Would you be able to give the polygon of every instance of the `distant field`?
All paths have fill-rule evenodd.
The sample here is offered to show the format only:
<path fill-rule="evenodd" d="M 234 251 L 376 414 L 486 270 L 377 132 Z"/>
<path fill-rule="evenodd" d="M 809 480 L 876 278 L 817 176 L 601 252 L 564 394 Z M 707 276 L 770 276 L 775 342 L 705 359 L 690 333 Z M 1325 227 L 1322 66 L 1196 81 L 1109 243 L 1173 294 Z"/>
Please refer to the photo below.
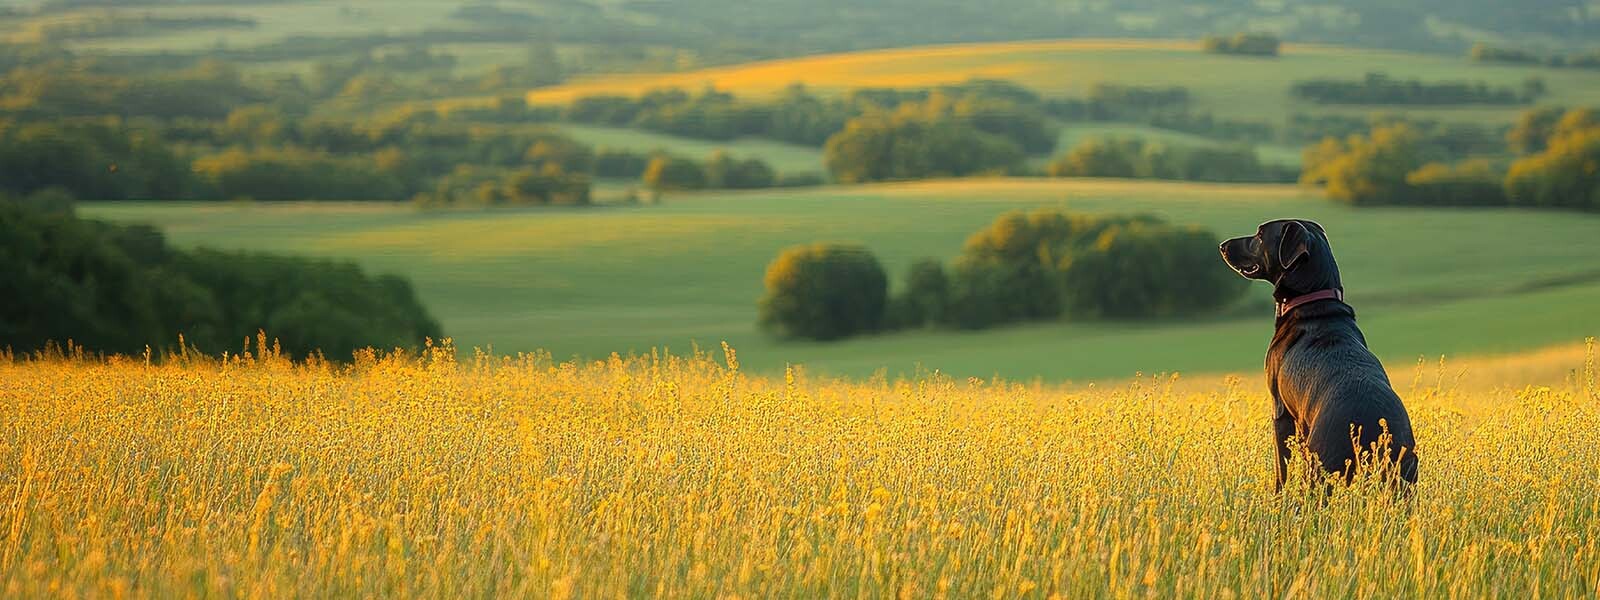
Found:
<path fill-rule="evenodd" d="M 1271 331 L 1265 285 L 1232 316 L 1165 323 L 1051 323 L 977 333 L 921 332 L 877 336 L 836 344 L 778 343 L 756 330 L 754 306 L 765 264 L 786 246 L 822 240 L 859 240 L 875 250 L 895 275 L 920 256 L 952 257 L 970 233 L 1010 209 L 1048 207 L 1097 213 L 1148 212 L 1212 228 L 1219 236 L 1249 232 L 1259 221 L 1289 215 L 1313 218 L 1328 226 L 1351 297 L 1374 348 L 1384 357 L 1407 363 L 1425 355 L 1516 351 L 1600 334 L 1593 307 L 1600 305 L 1600 216 L 1515 210 L 1351 209 L 1328 203 L 1292 186 L 1238 186 L 1109 181 L 973 180 L 670 197 L 659 207 L 428 213 L 382 204 L 99 204 L 82 209 L 88 216 L 158 223 L 180 244 L 227 246 L 352 258 L 377 270 L 411 275 L 424 300 L 463 347 L 491 345 L 500 353 L 546 348 L 559 357 L 604 355 L 667 346 L 682 352 L 694 341 L 707 348 L 729 340 L 749 368 L 770 371 L 794 360 L 823 372 L 856 375 L 913 371 L 918 364 L 956 374 L 1062 380 L 1127 376 L 1138 371 L 1254 371 Z"/>
<path fill-rule="evenodd" d="M 1492 84 L 1518 86 L 1528 75 L 1544 77 L 1552 94 L 1541 102 L 1551 104 L 1600 104 L 1600 71 L 1478 65 L 1460 57 L 1324 46 L 1288 45 L 1280 59 L 1263 59 L 1202 53 L 1195 42 L 1127 40 L 1060 40 L 1050 41 L 932 46 L 835 54 L 754 63 L 682 73 L 596 76 L 530 92 L 530 101 L 548 103 L 565 102 L 577 96 L 601 93 L 636 93 L 646 89 L 673 86 L 695 89 L 708 85 L 750 96 L 772 94 L 797 81 L 826 92 L 865 87 L 915 87 L 957 82 L 976 77 L 1014 80 L 1048 95 L 1081 96 L 1095 83 L 1187 86 L 1201 109 L 1222 117 L 1280 122 L 1295 111 L 1366 113 L 1373 108 L 1320 106 L 1295 100 L 1287 92 L 1292 81 L 1314 77 L 1357 78 L 1370 71 L 1382 71 L 1396 77 L 1435 80 L 1482 80 Z M 1435 108 L 1382 108 L 1387 112 L 1428 114 L 1443 118 L 1496 122 L 1509 121 L 1521 107 Z"/>
<path fill-rule="evenodd" d="M 71 43 L 73 49 L 112 52 L 139 52 L 204 50 L 221 44 L 233 47 L 247 47 L 276 41 L 292 35 L 324 36 L 381 33 L 408 33 L 449 24 L 449 15 L 458 7 L 468 2 L 457 0 L 347 0 L 340 2 L 193 3 L 185 6 L 143 6 L 128 10 L 132 14 L 152 14 L 164 16 L 203 15 L 226 15 L 246 17 L 256 20 L 259 26 L 251 29 L 199 29 L 160 35 L 81 40 Z M 44 19 L 70 19 L 74 13 L 61 13 Z M 31 21 L 13 24 L 12 30 L 25 30 Z M 102 9 L 86 9 L 81 12 L 94 12 Z"/>
<path fill-rule="evenodd" d="M 781 173 L 813 172 L 821 174 L 826 172 L 821 149 L 757 138 L 719 142 L 668 135 L 633 129 L 563 124 L 559 127 L 576 139 L 597 148 L 608 148 L 647 152 L 661 149 L 701 160 L 717 150 L 724 150 L 736 157 L 756 157 L 765 160 Z"/>

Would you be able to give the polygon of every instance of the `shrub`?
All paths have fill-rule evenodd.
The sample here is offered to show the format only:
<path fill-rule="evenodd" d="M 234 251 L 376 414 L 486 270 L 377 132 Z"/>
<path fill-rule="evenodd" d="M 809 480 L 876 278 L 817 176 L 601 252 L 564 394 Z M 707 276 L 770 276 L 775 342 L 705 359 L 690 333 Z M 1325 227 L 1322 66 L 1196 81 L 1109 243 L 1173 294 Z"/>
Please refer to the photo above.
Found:
<path fill-rule="evenodd" d="M 1137 172 L 1135 163 L 1142 146 L 1137 140 L 1126 138 L 1105 137 L 1086 139 L 1052 162 L 1046 171 L 1052 177 L 1099 177 L 1130 178 L 1135 177 Z"/>
<path fill-rule="evenodd" d="M 878 329 L 883 322 L 887 295 L 887 277 L 877 259 L 864 246 L 843 244 L 816 244 L 789 248 L 768 266 L 765 277 L 765 294 L 758 302 L 760 324 L 766 329 L 782 337 L 818 340 L 833 340 Z"/>
<path fill-rule="evenodd" d="M 1178 227 L 1152 222 L 1133 222 L 1106 228 L 1090 243 L 1068 257 L 1059 266 L 1063 299 L 1069 314 L 1079 317 L 1146 318 L 1191 314 L 1219 308 L 1242 294 L 1248 283 L 1221 266 L 1215 255 L 1218 237 L 1207 231 L 1193 227 Z"/>
<path fill-rule="evenodd" d="M 894 326 L 902 328 L 919 327 L 944 321 L 946 309 L 950 299 L 950 281 L 940 260 L 925 257 L 910 266 L 900 293 L 892 299 L 888 317 Z"/>
<path fill-rule="evenodd" d="M 692 190 L 705 188 L 707 184 L 705 169 L 702 165 L 688 158 L 666 155 L 657 155 L 651 159 L 642 177 L 645 186 L 655 191 L 680 190 Z"/>
<path fill-rule="evenodd" d="M 1543 152 L 1519 160 L 1512 164 L 1505 179 L 1505 192 L 1511 203 L 1516 205 L 1600 210 L 1600 127 L 1588 127 L 1574 130 L 1560 131 L 1550 140 L 1549 147 Z"/>
<path fill-rule="evenodd" d="M 1505 175 L 1486 160 L 1471 160 L 1455 165 L 1439 163 L 1430 163 L 1406 175 L 1406 182 L 1410 189 L 1407 195 L 1408 203 L 1427 205 L 1485 206 L 1504 205 L 1507 201 L 1503 183 Z"/>

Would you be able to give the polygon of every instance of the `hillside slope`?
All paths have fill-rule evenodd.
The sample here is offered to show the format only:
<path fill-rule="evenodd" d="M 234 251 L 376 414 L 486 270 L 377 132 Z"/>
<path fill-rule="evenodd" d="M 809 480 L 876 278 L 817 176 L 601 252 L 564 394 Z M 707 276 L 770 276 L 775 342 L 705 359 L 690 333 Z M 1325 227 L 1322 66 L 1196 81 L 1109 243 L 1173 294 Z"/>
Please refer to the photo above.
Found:
<path fill-rule="evenodd" d="M 1059 380 L 1126 376 L 1137 371 L 1254 371 L 1272 327 L 1265 285 L 1253 288 L 1250 302 L 1230 316 L 1167 322 L 1050 323 L 972 333 L 935 331 L 876 336 L 834 344 L 782 344 L 757 331 L 755 309 L 765 265 L 785 246 L 827 240 L 862 242 L 879 255 L 895 278 L 918 257 L 952 258 L 967 236 L 1008 210 L 1048 208 L 1104 214 L 1142 212 L 1208 227 L 1220 237 L 1251 231 L 1261 221 L 1288 215 L 1316 219 L 1327 227 L 1365 330 L 1380 356 L 1407 361 L 1426 355 L 1514 351 L 1598 334 L 1592 308 L 1600 304 L 1600 276 L 1591 258 L 1600 254 L 1600 216 L 1519 210 L 1354 209 L 1331 203 L 1295 186 L 1206 185 L 1127 181 L 999 179 L 668 196 L 663 206 L 419 213 L 407 207 L 358 204 L 105 204 L 84 208 L 90 216 L 157 223 L 178 243 L 284 251 L 351 258 L 376 271 L 410 275 L 424 301 L 462 347 L 493 345 L 500 353 L 547 349 L 562 357 L 650 351 L 651 347 L 714 347 L 724 339 L 739 348 L 749 369 L 780 371 L 786 361 L 806 362 L 820 371 L 864 376 L 878 369 L 911 373 L 918 364 L 954 374 Z"/>

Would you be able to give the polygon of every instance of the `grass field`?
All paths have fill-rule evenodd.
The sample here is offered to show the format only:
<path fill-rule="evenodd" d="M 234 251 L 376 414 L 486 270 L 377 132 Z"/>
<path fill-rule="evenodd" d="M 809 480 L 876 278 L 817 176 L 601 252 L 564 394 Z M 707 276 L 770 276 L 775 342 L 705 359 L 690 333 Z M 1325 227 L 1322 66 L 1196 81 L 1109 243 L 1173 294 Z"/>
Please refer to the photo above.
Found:
<path fill-rule="evenodd" d="M 1328 107 L 1294 100 L 1288 93 L 1293 81 L 1315 77 L 1359 78 L 1369 71 L 1382 71 L 1396 77 L 1435 80 L 1478 80 L 1516 87 L 1528 76 L 1544 77 L 1551 91 L 1544 104 L 1600 105 L 1600 71 L 1479 65 L 1458 57 L 1322 46 L 1288 45 L 1279 59 L 1260 59 L 1202 53 L 1195 42 L 1180 41 L 1108 40 L 1060 40 L 1048 41 L 918 47 L 826 55 L 755 63 L 681 73 L 597 76 L 530 92 L 532 102 L 560 103 L 585 94 L 626 93 L 671 85 L 695 90 L 707 85 L 753 97 L 775 93 L 797 81 L 822 91 L 840 91 L 864 87 L 916 87 L 958 82 L 977 77 L 1017 81 L 1048 95 L 1081 96 L 1096 82 L 1189 87 L 1197 109 L 1222 117 L 1281 123 L 1294 111 L 1364 114 L 1373 110 L 1485 122 L 1509 122 L 1522 107 L 1456 108 L 1432 107 Z"/>
<path fill-rule="evenodd" d="M 766 161 L 781 173 L 795 173 L 806 172 L 826 174 L 821 149 L 758 138 L 739 139 L 727 142 L 718 142 L 661 134 L 634 129 L 565 124 L 559 127 L 579 141 L 597 148 L 625 149 L 640 152 L 648 152 L 660 149 L 697 159 L 704 159 L 717 150 L 725 150 L 731 155 L 741 158 L 756 157 Z"/>
<path fill-rule="evenodd" d="M 347 0 L 340 2 L 323 2 L 191 3 L 187 6 L 140 6 L 130 14 L 150 14 L 162 16 L 225 15 L 252 18 L 258 26 L 248 29 L 197 29 L 158 35 L 96 39 L 73 41 L 71 48 L 93 52 L 141 52 L 206 50 L 220 44 L 231 47 L 247 47 L 274 42 L 293 35 L 324 36 L 419 32 L 427 28 L 450 25 L 449 14 L 467 2 L 451 0 Z M 25 34 L 35 23 L 76 18 L 78 14 L 96 14 L 104 9 L 92 8 L 78 11 L 59 13 L 12 24 L 12 35 Z"/>
<path fill-rule="evenodd" d="M 731 354 L 558 365 L 545 359 L 452 361 L 453 352 L 360 360 L 347 367 L 292 364 L 267 352 L 229 360 L 0 360 L 0 414 L 7 415 L 0 449 L 0 597 L 88 597 L 817 598 L 821 597 L 994 598 L 1582 598 L 1600 594 L 1600 502 L 1592 493 L 1600 439 L 1600 400 L 1593 351 L 1571 345 L 1530 357 L 1403 369 L 1393 373 L 1415 427 L 1422 477 L 1408 503 L 1371 484 L 1315 495 L 1294 481 L 1285 495 L 1273 495 L 1268 402 L 1255 379 L 1188 382 L 1149 378 L 1086 390 L 930 377 L 893 382 L 828 380 L 799 371 L 771 378 L 746 375 Z M 1543 388 L 1520 376 L 1529 363 L 1567 375 Z M 1462 371 L 1496 383 L 1463 386 Z"/>
<path fill-rule="evenodd" d="M 979 180 L 667 197 L 663 206 L 432 212 L 381 204 L 96 204 L 81 209 L 89 217 L 156 223 L 181 245 L 215 245 L 356 259 L 370 269 L 407 274 L 458 346 L 492 346 L 500 353 L 546 349 L 561 357 L 650 351 L 652 347 L 714 347 L 724 339 L 741 350 L 747 369 L 778 373 L 788 361 L 804 363 L 817 372 L 864 376 L 884 368 L 892 375 L 924 367 L 962 376 L 1038 377 L 1051 381 L 1126 377 L 1138 371 L 1251 372 L 1258 370 L 1271 327 L 1266 285 L 1255 286 L 1249 301 L 1228 315 L 1168 322 L 1098 322 L 1037 324 L 975 333 L 932 331 L 876 336 L 835 344 L 783 343 L 758 332 L 754 311 L 765 265 L 785 246 L 822 240 L 858 241 L 874 249 L 895 277 L 918 256 L 954 257 L 967 236 L 1009 209 L 1051 208 L 1098 213 L 1146 212 L 1208 227 L 1220 236 L 1248 233 L 1260 221 L 1292 214 L 1326 224 L 1367 337 L 1381 357 L 1404 364 L 1424 355 L 1513 352 L 1600 334 L 1593 307 L 1600 306 L 1600 215 L 1498 209 L 1351 209 L 1327 202 L 1300 188 L 1082 180 Z"/>

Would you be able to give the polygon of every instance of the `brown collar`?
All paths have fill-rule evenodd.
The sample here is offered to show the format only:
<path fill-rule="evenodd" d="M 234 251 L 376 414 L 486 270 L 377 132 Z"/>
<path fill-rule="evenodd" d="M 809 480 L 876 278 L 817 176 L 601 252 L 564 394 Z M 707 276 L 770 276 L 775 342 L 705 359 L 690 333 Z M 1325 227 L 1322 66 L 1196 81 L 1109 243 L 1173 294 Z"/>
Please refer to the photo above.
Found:
<path fill-rule="evenodd" d="M 1343 301 L 1343 289 L 1326 289 L 1285 300 L 1281 300 L 1276 303 L 1276 316 L 1280 318 L 1286 315 L 1293 309 L 1302 305 L 1321 300 L 1331 299 Z"/>

